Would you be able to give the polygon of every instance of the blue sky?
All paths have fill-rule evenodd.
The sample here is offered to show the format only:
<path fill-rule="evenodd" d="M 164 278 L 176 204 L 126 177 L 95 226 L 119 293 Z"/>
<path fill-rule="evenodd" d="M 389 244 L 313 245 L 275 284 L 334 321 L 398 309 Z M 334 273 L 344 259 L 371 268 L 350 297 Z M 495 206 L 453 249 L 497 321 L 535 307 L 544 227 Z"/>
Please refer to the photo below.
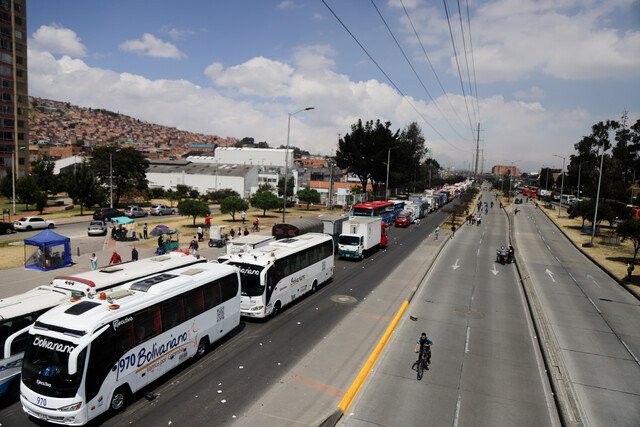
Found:
<path fill-rule="evenodd" d="M 445 166 L 466 167 L 472 160 L 472 127 L 481 122 L 481 143 L 485 152 L 485 168 L 514 161 L 526 171 L 546 165 L 560 167 L 553 154 L 570 155 L 574 145 L 596 121 L 619 118 L 625 109 L 634 122 L 640 115 L 640 5 L 632 0 L 510 0 L 492 1 L 460 0 L 467 53 L 465 59 L 457 1 L 447 0 L 467 101 L 463 98 L 443 2 L 420 0 L 375 0 L 375 4 L 421 79 L 420 83 L 370 0 L 325 0 L 402 92 L 402 97 L 320 0 L 236 1 L 63 1 L 31 0 L 27 2 L 30 94 L 86 106 L 105 108 L 152 122 L 192 131 L 239 138 L 250 136 L 276 147 L 286 142 L 287 114 L 312 105 L 316 110 L 296 115 L 292 120 L 291 143 L 319 154 L 329 154 L 336 148 L 337 134 L 345 134 L 358 118 L 389 120 L 396 129 L 416 121 L 421 127 L 435 158 Z M 429 65 L 423 47 L 442 84 L 443 91 Z M 466 12 L 469 6 L 471 40 Z"/>

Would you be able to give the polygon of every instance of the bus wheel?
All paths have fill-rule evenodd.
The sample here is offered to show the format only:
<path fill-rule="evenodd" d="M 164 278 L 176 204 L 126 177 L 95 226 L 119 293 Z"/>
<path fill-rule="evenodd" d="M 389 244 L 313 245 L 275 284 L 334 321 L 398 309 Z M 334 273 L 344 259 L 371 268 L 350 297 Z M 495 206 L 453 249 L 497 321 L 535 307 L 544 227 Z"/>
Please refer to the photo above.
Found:
<path fill-rule="evenodd" d="M 127 386 L 122 386 L 117 389 L 114 393 L 111 400 L 110 406 L 111 410 L 115 412 L 119 412 L 125 409 L 129 402 L 128 403 L 130 396 L 130 392 Z"/>
<path fill-rule="evenodd" d="M 315 293 L 317 290 L 317 288 L 318 284 L 316 280 L 315 279 L 312 285 L 311 292 L 311 293 Z"/>
<path fill-rule="evenodd" d="M 281 310 L 281 305 L 280 301 L 277 301 L 274 305 L 272 312 L 272 316 L 275 317 Z"/>
<path fill-rule="evenodd" d="M 198 345 L 196 353 L 196 357 L 202 357 L 206 352 L 208 348 L 209 342 L 208 338 L 207 337 L 203 337 L 200 341 Z"/>

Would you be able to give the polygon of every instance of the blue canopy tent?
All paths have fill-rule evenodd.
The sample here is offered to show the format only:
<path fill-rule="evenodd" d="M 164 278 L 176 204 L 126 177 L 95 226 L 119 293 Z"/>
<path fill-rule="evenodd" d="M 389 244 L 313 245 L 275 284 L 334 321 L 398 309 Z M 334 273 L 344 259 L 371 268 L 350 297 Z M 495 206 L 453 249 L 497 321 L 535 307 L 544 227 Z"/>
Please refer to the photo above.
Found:
<path fill-rule="evenodd" d="M 24 240 L 25 252 L 25 267 L 27 268 L 45 271 L 65 267 L 72 265 L 70 242 L 70 238 L 58 234 L 51 230 L 47 229 L 35 236 Z M 27 254 L 27 246 L 34 246 L 35 248 L 28 256 Z"/>

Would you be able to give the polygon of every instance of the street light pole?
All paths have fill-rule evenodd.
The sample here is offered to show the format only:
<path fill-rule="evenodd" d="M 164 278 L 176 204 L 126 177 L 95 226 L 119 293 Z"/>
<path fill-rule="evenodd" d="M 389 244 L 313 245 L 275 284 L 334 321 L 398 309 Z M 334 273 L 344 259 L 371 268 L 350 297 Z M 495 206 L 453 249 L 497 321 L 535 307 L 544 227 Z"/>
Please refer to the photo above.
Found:
<path fill-rule="evenodd" d="M 594 219 L 592 225 L 592 234 L 590 244 L 592 248 L 595 235 L 597 217 L 597 213 L 599 201 L 600 188 L 601 182 L 603 164 L 604 150 L 605 152 L 604 141 L 602 149 L 600 166 L 598 183 L 596 200 L 594 214 Z"/>
<path fill-rule="evenodd" d="M 513 167 L 515 163 L 520 162 L 520 160 L 515 161 L 511 162 L 511 168 L 509 172 L 509 192 L 508 197 L 509 203 L 511 203 L 511 199 L 512 183 L 512 178 L 514 174 L 514 167 Z"/>
<path fill-rule="evenodd" d="M 110 208 L 113 208 L 113 179 L 112 157 L 112 153 L 109 153 L 110 177 Z"/>
<path fill-rule="evenodd" d="M 12 169 L 12 213 L 15 217 L 16 213 L 16 170 L 17 156 L 17 152 L 15 151 L 14 150 L 12 158 L 13 162 Z"/>
<path fill-rule="evenodd" d="M 387 170 L 386 180 L 385 191 L 385 200 L 388 200 L 389 198 L 389 181 L 390 161 L 390 155 L 391 147 L 389 147 L 388 151 Z"/>
<path fill-rule="evenodd" d="M 564 177 L 565 161 L 565 157 L 558 155 L 553 154 L 553 156 L 561 158 L 563 161 L 561 173 L 562 176 L 561 181 L 561 188 L 560 205 L 558 213 L 558 217 L 560 217 L 561 212 L 562 208 L 563 191 Z"/>
<path fill-rule="evenodd" d="M 581 163 L 579 163 L 579 167 L 578 184 L 578 188 L 577 197 L 579 201 L 580 199 L 580 187 L 581 169 Z"/>
<path fill-rule="evenodd" d="M 313 110 L 315 107 L 307 107 L 297 111 L 293 113 L 289 113 L 288 116 L 287 139 L 286 143 L 285 162 L 284 189 L 283 196 L 283 200 L 282 223 L 285 224 L 285 219 L 287 196 L 288 160 L 288 155 L 290 136 L 290 129 L 291 117 L 301 112 L 306 111 Z"/>

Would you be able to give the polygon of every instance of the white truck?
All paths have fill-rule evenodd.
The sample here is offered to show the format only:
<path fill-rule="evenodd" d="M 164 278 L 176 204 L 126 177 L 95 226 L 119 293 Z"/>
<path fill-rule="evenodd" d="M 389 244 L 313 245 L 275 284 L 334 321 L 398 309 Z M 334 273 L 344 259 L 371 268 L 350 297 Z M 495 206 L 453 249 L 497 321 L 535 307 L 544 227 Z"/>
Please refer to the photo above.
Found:
<path fill-rule="evenodd" d="M 339 257 L 363 259 L 366 256 L 373 250 L 379 246 L 381 242 L 381 219 L 378 217 L 352 217 L 347 221 L 343 222 L 342 227 L 342 232 L 339 237 L 338 242 L 338 251 Z"/>

